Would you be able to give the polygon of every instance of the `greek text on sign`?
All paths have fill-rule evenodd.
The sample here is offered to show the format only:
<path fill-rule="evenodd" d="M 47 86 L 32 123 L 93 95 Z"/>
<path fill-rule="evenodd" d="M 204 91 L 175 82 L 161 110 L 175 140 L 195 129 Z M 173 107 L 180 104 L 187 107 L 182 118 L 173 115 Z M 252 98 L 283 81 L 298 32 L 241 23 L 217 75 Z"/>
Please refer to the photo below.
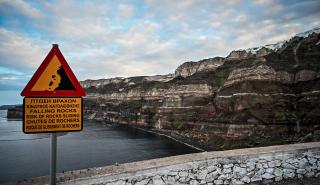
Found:
<path fill-rule="evenodd" d="M 23 129 L 23 133 L 33 133 L 70 131 L 78 131 L 82 130 L 82 98 L 78 97 L 53 97 L 47 98 L 26 97 L 24 100 L 24 106 Z"/>

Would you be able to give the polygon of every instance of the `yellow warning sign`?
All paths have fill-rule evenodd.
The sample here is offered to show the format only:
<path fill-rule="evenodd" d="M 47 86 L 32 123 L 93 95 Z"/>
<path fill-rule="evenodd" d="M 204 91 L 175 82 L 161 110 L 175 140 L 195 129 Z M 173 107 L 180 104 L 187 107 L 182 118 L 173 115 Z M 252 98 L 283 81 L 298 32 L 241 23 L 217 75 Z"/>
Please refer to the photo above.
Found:
<path fill-rule="evenodd" d="M 23 129 L 24 133 L 33 133 L 50 132 L 73 131 L 78 131 L 82 130 L 82 98 L 66 97 L 39 98 L 38 98 L 25 97 L 24 100 L 24 106 Z"/>
<path fill-rule="evenodd" d="M 53 96 L 58 97 L 68 97 L 85 96 L 86 94 L 78 80 L 76 78 L 64 57 L 58 47 L 58 45 L 54 44 L 53 47 L 46 57 L 21 93 L 21 96 L 30 97 L 49 97 Z"/>

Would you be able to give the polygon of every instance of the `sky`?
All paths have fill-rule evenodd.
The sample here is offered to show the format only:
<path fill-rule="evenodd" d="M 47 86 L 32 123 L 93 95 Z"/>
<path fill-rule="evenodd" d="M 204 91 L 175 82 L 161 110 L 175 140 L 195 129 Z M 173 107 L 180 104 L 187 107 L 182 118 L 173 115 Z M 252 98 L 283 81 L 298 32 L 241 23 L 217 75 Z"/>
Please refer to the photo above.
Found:
<path fill-rule="evenodd" d="M 57 43 L 68 63 L 79 80 L 164 74 L 173 73 L 176 67 L 187 61 L 196 61 L 217 56 L 227 56 L 232 50 L 248 48 L 277 42 L 288 39 L 297 33 L 309 30 L 320 25 L 320 0 L 314 0 L 189 0 L 134 0 L 120 1 L 94 0 L 90 1 L 82 0 L 58 0 L 54 1 L 30 0 L 0 0 L 0 104 L 11 104 L 22 103 L 20 93 L 52 47 L 52 43 Z"/>

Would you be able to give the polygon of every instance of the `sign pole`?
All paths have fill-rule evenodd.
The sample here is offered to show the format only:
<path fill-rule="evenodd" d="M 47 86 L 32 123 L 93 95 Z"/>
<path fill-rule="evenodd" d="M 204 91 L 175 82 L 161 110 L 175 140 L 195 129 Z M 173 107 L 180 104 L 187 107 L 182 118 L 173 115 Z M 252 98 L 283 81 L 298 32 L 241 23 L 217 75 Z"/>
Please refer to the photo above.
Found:
<path fill-rule="evenodd" d="M 81 131 L 83 127 L 83 102 L 81 97 L 87 95 L 72 71 L 64 57 L 59 49 L 58 44 L 53 44 L 52 48 L 21 93 L 21 96 L 25 97 L 23 101 L 23 131 L 25 134 L 46 133 L 51 133 L 51 139 L 50 174 L 49 185 L 56 185 L 57 141 L 57 133 L 62 132 Z"/>
<path fill-rule="evenodd" d="M 56 185 L 56 169 L 57 153 L 57 133 L 55 132 L 51 134 L 51 153 L 50 170 L 50 185 Z"/>

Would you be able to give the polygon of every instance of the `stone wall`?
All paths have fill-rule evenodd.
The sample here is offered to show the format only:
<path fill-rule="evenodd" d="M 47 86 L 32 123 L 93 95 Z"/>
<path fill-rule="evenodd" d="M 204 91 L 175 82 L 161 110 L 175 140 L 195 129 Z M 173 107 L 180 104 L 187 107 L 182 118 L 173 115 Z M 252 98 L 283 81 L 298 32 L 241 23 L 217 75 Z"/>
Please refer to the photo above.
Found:
<path fill-rule="evenodd" d="M 197 153 L 137 162 L 75 171 L 63 173 L 57 176 L 59 184 L 82 184 L 133 185 L 148 185 L 154 184 L 158 185 L 171 184 L 190 184 L 194 185 L 199 184 L 249 184 L 253 182 L 266 182 L 279 181 L 290 178 L 320 177 L 320 142 L 307 143 L 256 148 L 241 149 L 235 150 Z M 21 184 L 43 184 L 48 182 L 48 177 L 41 177 L 25 181 Z"/>

